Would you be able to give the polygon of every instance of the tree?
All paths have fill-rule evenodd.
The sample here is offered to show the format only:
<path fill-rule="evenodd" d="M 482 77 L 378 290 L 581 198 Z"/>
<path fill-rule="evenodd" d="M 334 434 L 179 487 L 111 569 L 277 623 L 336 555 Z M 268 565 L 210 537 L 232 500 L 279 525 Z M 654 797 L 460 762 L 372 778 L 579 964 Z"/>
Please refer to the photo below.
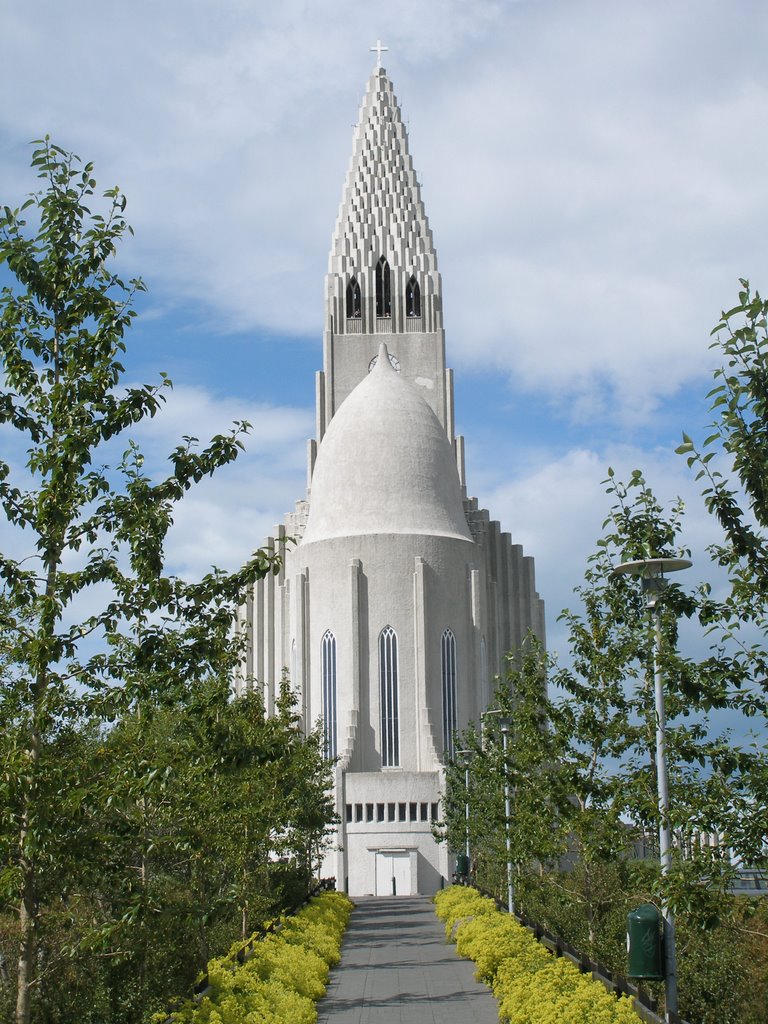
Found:
<path fill-rule="evenodd" d="M 703 495 L 707 510 L 715 517 L 723 532 L 723 541 L 710 546 L 710 556 L 728 573 L 729 591 L 721 601 L 708 594 L 700 615 L 713 640 L 711 664 L 724 681 L 728 702 L 750 716 L 768 716 L 768 651 L 764 643 L 768 627 L 768 302 L 751 291 L 748 280 L 741 279 L 737 305 L 723 313 L 711 333 L 714 338 L 711 347 L 723 362 L 714 372 L 715 386 L 709 393 L 713 418 L 711 432 L 699 446 L 686 433 L 678 450 L 705 485 Z M 743 859 L 758 863 L 766 860 L 765 837 L 768 833 L 768 771 L 761 746 L 757 743 L 751 751 L 741 751 L 733 767 L 732 800 L 741 814 L 735 815 L 731 841 Z"/>
<path fill-rule="evenodd" d="M 677 452 L 687 456 L 689 466 L 698 468 L 697 478 L 706 480 L 704 495 L 707 508 L 716 517 L 724 532 L 726 544 L 712 549 L 720 564 L 740 574 L 737 581 L 759 599 L 761 614 L 768 596 L 768 421 L 768 303 L 757 293 L 752 295 L 748 281 L 741 278 L 738 304 L 723 314 L 711 333 L 716 339 L 711 345 L 726 363 L 714 372 L 716 385 L 708 395 L 712 400 L 711 410 L 715 415 L 712 431 L 699 450 L 687 434 Z M 713 462 L 719 454 L 730 457 L 731 467 L 723 471 L 713 467 L 726 461 L 722 457 Z M 732 482 L 731 472 L 735 475 L 737 483 Z"/>
<path fill-rule="evenodd" d="M 129 436 L 134 424 L 159 412 L 169 380 L 164 375 L 158 384 L 126 388 L 122 383 L 125 334 L 135 314 L 131 303 L 144 286 L 138 279 L 125 283 L 112 268 L 118 244 L 129 229 L 124 217 L 126 201 L 116 187 L 105 192 L 105 212 L 91 212 L 96 186 L 91 166 L 45 139 L 36 144 L 32 164 L 46 185 L 19 209 L 5 207 L 0 222 L 0 258 L 16 281 L 0 295 L 0 342 L 5 383 L 0 399 L 0 423 L 8 425 L 28 447 L 25 471 L 0 462 L 0 498 L 8 521 L 18 530 L 22 553 L 0 555 L 0 578 L 3 582 L 1 633 L 6 664 L 0 710 L 4 723 L 0 793 L 4 846 L 13 834 L 13 866 L 2 875 L 3 899 L 17 902 L 20 938 L 16 1007 L 16 1024 L 29 1024 L 40 936 L 46 927 L 45 899 L 73 855 L 88 859 L 89 849 L 61 831 L 57 808 L 81 788 L 59 752 L 68 732 L 112 720 L 134 701 L 148 680 L 165 692 L 203 677 L 225 648 L 239 593 L 250 581 L 276 567 L 274 555 L 260 550 L 242 570 L 228 576 L 216 570 L 191 585 L 165 572 L 163 551 L 175 504 L 195 482 L 236 458 L 249 425 L 242 421 L 201 449 L 188 437 L 171 453 L 172 473 L 156 482 L 145 473 L 141 454 Z M 117 467 L 98 466 L 97 459 L 121 442 L 126 450 Z M 94 612 L 83 599 L 86 594 L 101 605 Z"/>
<path fill-rule="evenodd" d="M 231 700 L 228 679 L 222 675 L 198 686 L 184 705 L 152 705 L 123 718 L 102 742 L 101 769 L 108 775 L 107 798 L 88 815 L 101 832 L 99 875 L 87 886 L 92 901 L 99 905 L 98 919 L 90 929 L 71 928 L 73 956 L 83 966 L 100 957 L 109 965 L 106 988 L 121 1010 L 111 1018 L 121 1024 L 148 1019 L 151 1009 L 161 1009 L 169 993 L 182 993 L 212 956 L 222 954 L 239 934 L 244 940 L 261 922 L 302 901 L 312 885 L 305 854 L 308 843 L 316 844 L 334 818 L 328 766 L 317 732 L 305 737 L 288 688 L 282 690 L 274 715 L 267 717 L 257 691 Z"/>
<path fill-rule="evenodd" d="M 597 554 L 591 558 L 587 573 L 588 587 L 576 591 L 583 597 L 586 617 L 565 613 L 571 632 L 573 667 L 557 679 L 576 699 L 577 741 L 592 752 L 591 763 L 602 763 L 617 784 L 622 814 L 656 834 L 657 826 L 654 753 L 655 711 L 652 698 L 653 644 L 645 602 L 636 578 L 611 575 L 613 566 L 623 561 L 689 554 L 680 544 L 684 506 L 678 500 L 668 514 L 637 469 L 627 485 L 616 481 L 611 470 L 607 484 L 614 501 Z M 661 600 L 662 652 L 671 779 L 678 831 L 723 831 L 732 821 L 732 809 L 722 795 L 740 754 L 728 738 L 718 737 L 707 720 L 711 709 L 729 705 L 729 693 L 723 679 L 723 666 L 709 659 L 696 663 L 678 652 L 678 622 L 683 617 L 697 617 L 707 586 L 686 594 L 680 585 L 670 580 Z M 589 772 L 583 779 L 590 803 L 595 797 Z M 593 716 L 587 705 L 596 702 L 600 716 Z"/>
<path fill-rule="evenodd" d="M 474 850 L 477 876 L 482 886 L 506 895 L 506 842 L 505 783 L 510 787 L 510 859 L 517 875 L 532 862 L 553 862 L 565 851 L 568 816 L 568 789 L 561 743 L 562 733 L 551 725 L 554 709 L 547 696 L 547 658 L 539 641 L 530 634 L 518 655 L 508 654 L 509 670 L 497 689 L 493 706 L 483 717 L 480 733 L 474 725 L 460 735 L 457 746 L 472 752 L 469 795 L 466 791 L 463 765 L 453 762 L 448 765 L 444 836 L 452 849 L 463 849 L 465 832 L 465 803 L 468 795 L 470 810 L 470 846 Z M 499 722 L 504 717 L 510 722 L 505 748 Z"/>
<path fill-rule="evenodd" d="M 577 589 L 583 609 L 563 614 L 570 633 L 572 664 L 554 677 L 567 694 L 564 710 L 570 711 L 573 741 L 571 751 L 578 811 L 573 820 L 573 834 L 579 859 L 575 872 L 561 875 L 555 882 L 567 896 L 567 909 L 555 908 L 568 930 L 581 910 L 586 918 L 586 930 L 565 935 L 581 947 L 585 937 L 593 955 L 618 971 L 623 969 L 626 912 L 642 901 L 665 902 L 674 908 L 679 931 L 681 1006 L 697 1012 L 710 1000 L 709 981 L 722 985 L 726 972 L 744 971 L 744 959 L 724 957 L 723 950 L 741 945 L 739 911 L 728 891 L 734 872 L 727 847 L 708 843 L 712 836 L 732 836 L 739 823 L 738 785 L 749 756 L 726 734 L 718 735 L 709 712 L 730 702 L 726 667 L 709 657 L 697 663 L 678 654 L 677 627 L 682 616 L 698 616 L 707 587 L 688 593 L 671 581 L 661 599 L 662 657 L 667 717 L 667 756 L 670 787 L 670 823 L 674 834 L 673 869 L 665 878 L 659 871 L 656 848 L 659 822 L 654 762 L 653 643 L 644 599 L 636 578 L 611 575 L 614 565 L 626 561 L 687 554 L 680 546 L 683 508 L 678 501 L 669 512 L 662 506 L 638 470 L 625 485 L 610 472 L 607 483 L 613 502 L 596 554 L 589 561 L 584 586 Z M 704 982 L 702 951 L 706 946 L 714 953 Z M 724 1008 L 718 1000 L 718 1019 L 731 1019 L 732 1006 Z M 643 843 L 646 855 L 636 860 L 633 845 Z"/>

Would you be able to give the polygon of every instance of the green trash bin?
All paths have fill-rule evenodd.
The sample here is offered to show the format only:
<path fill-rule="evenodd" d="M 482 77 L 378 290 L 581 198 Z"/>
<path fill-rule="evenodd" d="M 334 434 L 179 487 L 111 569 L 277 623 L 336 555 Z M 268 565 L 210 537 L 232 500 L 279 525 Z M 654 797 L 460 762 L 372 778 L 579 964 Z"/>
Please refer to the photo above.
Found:
<path fill-rule="evenodd" d="M 469 859 L 466 854 L 460 854 L 457 856 L 456 867 L 456 871 L 459 876 L 468 876 L 470 868 Z"/>
<path fill-rule="evenodd" d="M 640 980 L 663 980 L 661 925 L 661 916 L 655 905 L 646 903 L 641 905 L 627 915 L 628 977 Z"/>

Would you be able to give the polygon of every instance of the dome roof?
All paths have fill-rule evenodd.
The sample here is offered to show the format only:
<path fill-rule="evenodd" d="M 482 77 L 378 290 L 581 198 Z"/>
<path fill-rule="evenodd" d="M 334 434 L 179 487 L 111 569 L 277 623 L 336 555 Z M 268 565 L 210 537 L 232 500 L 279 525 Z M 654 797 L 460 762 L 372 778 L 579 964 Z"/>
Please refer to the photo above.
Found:
<path fill-rule="evenodd" d="M 312 478 L 309 516 L 302 544 L 338 537 L 366 534 L 426 534 L 472 540 L 463 508 L 460 482 L 452 446 L 432 409 L 414 386 L 403 380 L 391 366 L 386 346 L 382 344 L 375 367 L 344 401 L 333 418 L 319 448 Z"/>

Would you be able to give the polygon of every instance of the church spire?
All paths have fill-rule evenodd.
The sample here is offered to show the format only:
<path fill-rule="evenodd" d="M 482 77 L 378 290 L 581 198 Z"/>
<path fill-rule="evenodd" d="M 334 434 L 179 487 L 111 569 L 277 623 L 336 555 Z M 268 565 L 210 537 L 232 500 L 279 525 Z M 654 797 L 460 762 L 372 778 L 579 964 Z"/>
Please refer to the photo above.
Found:
<path fill-rule="evenodd" d="M 408 148 L 408 139 L 398 103 L 385 69 L 377 66 L 369 80 L 353 142 L 353 149 L 332 241 L 327 282 L 329 304 L 335 333 L 397 333 L 416 328 L 432 331 L 442 326 L 439 310 L 440 283 L 435 250 L 416 175 Z"/>
<path fill-rule="evenodd" d="M 440 279 L 434 246 L 398 103 L 386 70 L 378 65 L 371 74 L 361 106 L 339 211 L 332 238 L 326 282 L 323 368 L 317 379 L 317 442 L 321 442 L 326 429 L 342 402 L 365 377 L 376 360 L 380 342 L 386 340 L 393 367 L 420 390 L 453 441 L 453 401 L 451 372 L 446 370 Z M 381 43 L 375 49 L 380 64 Z"/>

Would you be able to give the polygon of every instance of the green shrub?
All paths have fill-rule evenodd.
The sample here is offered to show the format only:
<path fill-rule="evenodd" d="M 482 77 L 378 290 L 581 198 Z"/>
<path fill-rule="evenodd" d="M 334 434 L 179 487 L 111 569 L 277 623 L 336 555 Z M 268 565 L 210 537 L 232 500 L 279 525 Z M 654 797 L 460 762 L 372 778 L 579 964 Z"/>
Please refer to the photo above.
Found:
<path fill-rule="evenodd" d="M 493 900 L 480 894 L 477 890 L 469 887 L 457 886 L 451 886 L 437 893 L 434 900 L 438 917 L 445 922 L 446 936 L 451 941 L 454 927 L 458 921 L 466 918 L 492 914 L 496 912 L 496 907 Z"/>
<path fill-rule="evenodd" d="M 457 930 L 457 953 L 473 960 L 477 967 L 476 974 L 479 979 L 492 986 L 501 967 L 509 958 L 531 970 L 537 970 L 552 959 L 547 949 L 531 938 L 529 934 L 512 916 L 497 913 L 492 916 L 485 916 L 462 923 Z"/>
<path fill-rule="evenodd" d="M 564 958 L 556 958 L 539 946 L 548 961 L 540 964 L 529 960 L 518 961 L 514 956 L 500 966 L 494 985 L 494 993 L 499 1001 L 500 1018 L 512 1024 L 561 1024 L 566 1021 L 570 1024 L 637 1024 L 638 1019 L 627 996 L 618 998 L 608 992 L 588 975 L 581 974 L 577 967 Z"/>
<path fill-rule="evenodd" d="M 189 1000 L 173 1015 L 178 1024 L 313 1024 L 317 1020 L 316 1001 L 324 994 L 330 966 L 339 962 L 341 942 L 353 905 L 342 893 L 329 892 L 320 895 L 293 917 L 282 917 L 275 932 L 254 943 L 253 950 L 246 963 L 239 964 L 230 956 L 213 960 L 208 965 L 209 990 L 199 1003 Z M 163 1020 L 162 1015 L 156 1015 L 155 1021 Z M 233 949 L 233 954 L 240 946 L 239 942 Z"/>
<path fill-rule="evenodd" d="M 510 915 L 500 913 L 493 902 L 467 887 L 450 887 L 435 897 L 437 915 L 445 922 L 448 937 L 454 932 L 458 953 L 476 962 L 478 979 L 492 986 L 500 1007 L 500 1019 L 511 1024 L 594 1024 L 637 1024 L 637 1018 L 627 997 L 617 998 L 565 958 L 556 958 Z"/>

